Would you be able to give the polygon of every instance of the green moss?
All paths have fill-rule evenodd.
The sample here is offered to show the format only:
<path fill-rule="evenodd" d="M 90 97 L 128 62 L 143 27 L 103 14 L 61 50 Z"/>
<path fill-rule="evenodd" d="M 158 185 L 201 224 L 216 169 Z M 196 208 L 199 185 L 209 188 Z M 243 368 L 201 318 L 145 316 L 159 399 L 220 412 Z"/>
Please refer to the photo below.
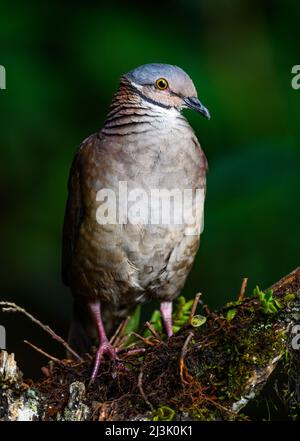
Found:
<path fill-rule="evenodd" d="M 238 301 L 231 301 L 226 304 L 227 309 L 228 308 L 236 307 L 240 305 L 241 305 L 241 301 L 237 300 Z"/>
<path fill-rule="evenodd" d="M 229 309 L 225 317 L 221 316 L 215 321 L 210 323 L 207 340 L 201 331 L 197 332 L 194 337 L 199 348 L 198 359 L 190 361 L 189 371 L 198 383 L 203 387 L 204 393 L 215 398 L 224 407 L 223 411 L 217 408 L 219 418 L 229 419 L 233 418 L 230 412 L 232 404 L 240 399 L 247 389 L 251 377 L 255 378 L 263 369 L 267 368 L 275 357 L 286 351 L 287 343 L 287 336 L 281 330 L 277 315 L 270 305 L 274 305 L 278 314 L 280 306 L 278 299 L 269 294 L 263 298 L 265 303 L 260 303 L 260 307 L 257 307 L 257 300 Z M 186 409 L 196 419 L 205 420 L 210 416 L 213 420 L 216 416 L 211 406 L 203 403 L 203 396 L 190 408 Z"/>
<path fill-rule="evenodd" d="M 288 304 L 294 301 L 296 297 L 295 294 L 290 293 L 286 293 L 283 299 L 283 300 L 285 304 Z"/>
<path fill-rule="evenodd" d="M 153 417 L 153 421 L 172 421 L 174 418 L 176 414 L 176 411 L 171 408 L 167 406 L 162 406 L 155 411 L 154 410 Z"/>

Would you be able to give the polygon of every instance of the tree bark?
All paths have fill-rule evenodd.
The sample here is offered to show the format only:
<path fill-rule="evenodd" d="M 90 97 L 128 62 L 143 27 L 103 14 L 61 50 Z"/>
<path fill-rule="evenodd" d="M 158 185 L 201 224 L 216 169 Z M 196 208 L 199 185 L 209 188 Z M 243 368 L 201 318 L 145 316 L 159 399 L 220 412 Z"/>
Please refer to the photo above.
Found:
<path fill-rule="evenodd" d="M 242 292 L 236 302 L 231 302 L 215 313 L 207 312 L 206 322 L 191 320 L 167 342 L 152 337 L 137 345 L 146 349 L 142 357 L 132 358 L 122 355 L 123 365 L 116 366 L 109 361 L 104 362 L 99 375 L 94 384 L 88 385 L 92 363 L 91 356 L 82 361 L 61 360 L 53 359 L 44 370 L 45 377 L 36 382 L 24 380 L 13 355 L 1 350 L 0 355 L 0 420 L 18 421 L 53 420 L 75 421 L 92 420 L 227 420 L 290 418 L 299 419 L 300 352 L 298 347 L 300 328 L 295 327 L 300 324 L 300 267 L 262 293 L 257 291 L 257 295 L 245 299 Z M 280 402 L 280 416 L 270 408 L 273 400 Z M 267 416 L 259 407 L 263 403 L 267 403 L 268 411 Z"/>

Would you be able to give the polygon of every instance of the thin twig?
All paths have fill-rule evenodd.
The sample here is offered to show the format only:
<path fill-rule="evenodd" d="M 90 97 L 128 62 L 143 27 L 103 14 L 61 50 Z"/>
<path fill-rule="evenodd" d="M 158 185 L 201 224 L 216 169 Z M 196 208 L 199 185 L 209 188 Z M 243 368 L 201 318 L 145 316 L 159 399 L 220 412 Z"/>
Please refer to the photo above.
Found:
<path fill-rule="evenodd" d="M 184 374 L 183 376 L 185 365 L 184 360 L 186 355 L 188 346 L 190 342 L 190 341 L 194 335 L 194 333 L 193 332 L 189 332 L 189 333 L 182 348 L 180 360 L 179 364 L 181 381 L 182 381 L 182 384 L 186 384 L 187 382 L 184 378 Z"/>
<path fill-rule="evenodd" d="M 215 318 L 218 316 L 210 310 L 207 304 L 205 304 L 203 305 L 203 309 L 205 313 L 205 315 L 208 317 Z"/>
<path fill-rule="evenodd" d="M 146 321 L 145 325 L 150 331 L 153 335 L 158 341 L 161 341 L 161 339 L 159 335 L 153 326 L 150 322 Z"/>
<path fill-rule="evenodd" d="M 51 337 L 55 340 L 59 342 L 76 358 L 80 361 L 82 362 L 83 361 L 81 357 L 71 348 L 65 340 L 54 332 L 48 325 L 44 325 L 41 321 L 37 319 L 29 313 L 23 308 L 19 306 L 12 302 L 0 301 L 0 306 L 2 306 L 2 311 L 5 312 L 19 312 L 23 314 L 36 324 L 41 327 L 44 331 L 51 335 Z"/>
<path fill-rule="evenodd" d="M 222 405 L 218 402 L 211 398 L 205 395 L 204 400 L 209 402 L 215 406 L 216 407 L 232 415 L 232 416 L 236 416 L 237 414 L 236 412 L 229 409 Z"/>
<path fill-rule="evenodd" d="M 199 302 L 202 295 L 203 294 L 199 293 L 195 295 L 194 301 L 191 310 L 188 322 L 189 326 L 190 325 L 193 318 L 195 314 L 196 310 L 197 307 Z"/>
<path fill-rule="evenodd" d="M 146 349 L 144 348 L 137 348 L 133 349 L 127 348 L 123 348 L 125 349 L 120 349 L 122 350 L 117 353 L 120 353 L 122 356 L 122 358 L 130 357 L 136 355 L 142 354 L 145 353 Z"/>
<path fill-rule="evenodd" d="M 118 337 L 117 344 L 118 348 L 122 348 L 126 345 L 128 340 L 129 340 L 131 334 L 127 334 L 129 335 L 124 335 L 119 338 Z M 114 346 L 116 346 L 115 344 Z"/>
<path fill-rule="evenodd" d="M 143 377 L 143 371 L 141 368 L 141 370 L 138 377 L 138 386 L 140 393 L 142 396 L 147 405 L 148 405 L 153 412 L 154 408 L 148 399 L 143 389 L 142 383 Z"/>
<path fill-rule="evenodd" d="M 142 336 L 134 332 L 131 332 L 131 335 L 133 335 L 137 338 L 142 341 L 146 344 L 150 346 L 155 346 L 155 343 L 150 340 L 149 339 Z"/>
<path fill-rule="evenodd" d="M 38 352 L 42 354 L 46 357 L 53 361 L 54 362 L 60 364 L 62 364 L 61 360 L 57 359 L 57 358 L 52 356 L 44 351 L 33 344 L 26 340 L 24 340 L 24 343 L 28 345 L 34 349 Z"/>
<path fill-rule="evenodd" d="M 130 318 L 129 316 L 121 322 L 113 336 L 111 337 L 110 342 L 113 345 L 117 346 L 118 341 L 122 338 L 124 332 Z"/>
<path fill-rule="evenodd" d="M 243 279 L 239 295 L 238 300 L 239 301 L 243 301 L 244 299 L 245 291 L 247 286 L 248 280 L 248 278 L 243 278 Z"/>

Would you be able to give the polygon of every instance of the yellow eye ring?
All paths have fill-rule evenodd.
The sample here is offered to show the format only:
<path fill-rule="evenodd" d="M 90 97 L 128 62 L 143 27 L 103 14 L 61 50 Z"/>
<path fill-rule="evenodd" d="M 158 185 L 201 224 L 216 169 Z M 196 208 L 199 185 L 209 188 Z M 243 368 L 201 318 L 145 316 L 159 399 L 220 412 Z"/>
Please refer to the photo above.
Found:
<path fill-rule="evenodd" d="M 167 89 L 169 85 L 168 86 L 168 81 L 164 78 L 160 78 L 158 79 L 157 79 L 155 84 L 156 86 L 159 90 L 163 90 Z"/>

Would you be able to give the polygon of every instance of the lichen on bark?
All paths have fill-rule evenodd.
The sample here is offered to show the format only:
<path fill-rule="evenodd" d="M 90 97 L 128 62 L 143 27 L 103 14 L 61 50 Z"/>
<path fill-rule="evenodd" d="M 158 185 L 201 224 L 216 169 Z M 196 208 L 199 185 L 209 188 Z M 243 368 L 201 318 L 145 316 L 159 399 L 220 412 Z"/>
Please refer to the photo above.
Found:
<path fill-rule="evenodd" d="M 258 290 L 254 296 L 229 303 L 216 313 L 207 312 L 206 321 L 199 327 L 197 320 L 184 326 L 168 341 L 147 337 L 152 341 L 152 345 L 145 344 L 145 355 L 135 358 L 124 358 L 122 367 L 107 360 L 102 364 L 98 378 L 93 384 L 89 384 L 92 361 L 90 357 L 82 361 L 56 360 L 50 362 L 45 370 L 45 377 L 36 382 L 24 380 L 14 361 L 14 356 L 3 351 L 0 356 L 0 420 L 133 420 L 137 419 L 150 420 L 222 420 L 273 419 L 280 418 L 272 407 L 273 400 L 280 404 L 282 418 L 299 419 L 300 351 L 292 347 L 292 333 L 295 326 L 300 323 L 300 269 L 297 269 L 264 292 Z M 261 410 L 264 405 L 267 411 Z"/>

